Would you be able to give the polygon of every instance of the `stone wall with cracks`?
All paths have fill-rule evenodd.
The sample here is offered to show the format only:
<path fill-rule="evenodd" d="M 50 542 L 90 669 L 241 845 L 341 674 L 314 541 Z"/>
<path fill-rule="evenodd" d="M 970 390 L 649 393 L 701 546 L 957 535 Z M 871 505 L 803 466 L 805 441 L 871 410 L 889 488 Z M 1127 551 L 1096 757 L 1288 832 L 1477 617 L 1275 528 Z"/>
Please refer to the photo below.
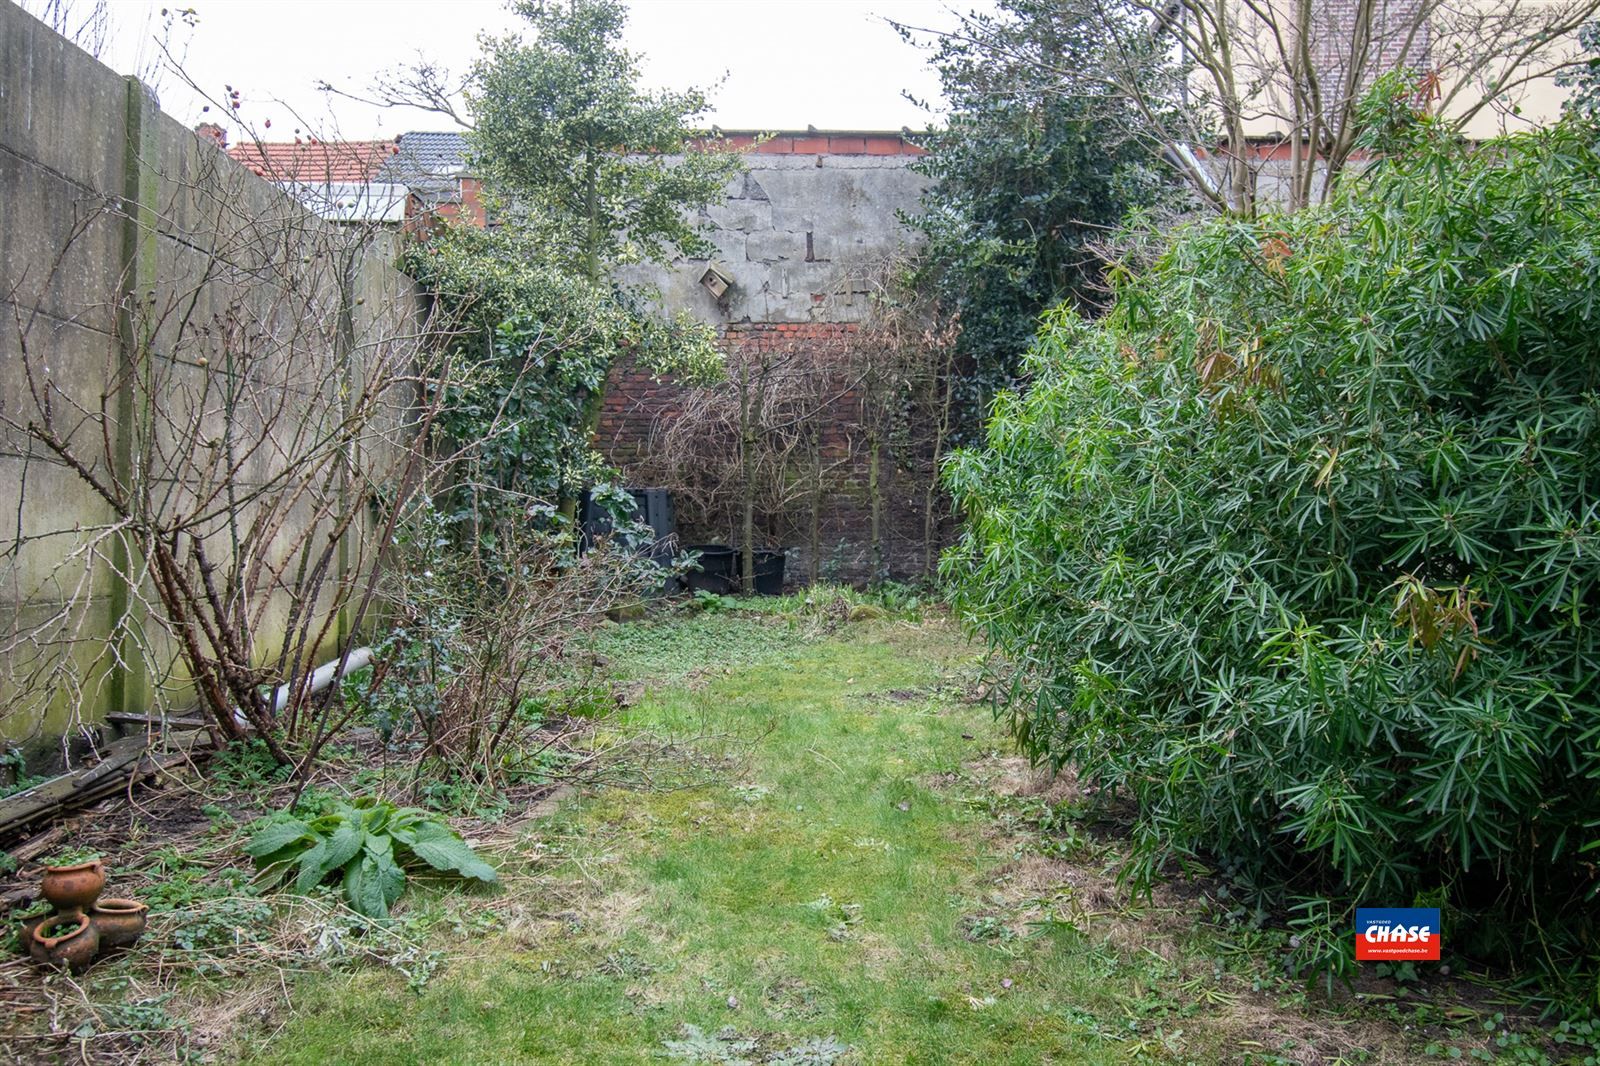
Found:
<path fill-rule="evenodd" d="M 666 267 L 647 265 L 624 268 L 619 280 L 658 287 L 668 309 L 688 309 L 704 320 L 722 327 L 736 323 L 858 322 L 866 311 L 860 299 L 843 282 L 849 273 L 872 261 L 915 248 L 917 232 L 903 223 L 902 214 L 916 214 L 928 179 L 909 168 L 921 150 L 898 134 L 807 134 L 781 134 L 748 146 L 747 171 L 730 183 L 726 199 L 702 212 L 717 250 L 711 259 L 685 259 Z M 715 268 L 732 280 L 732 289 L 720 303 L 700 281 L 708 268 Z M 728 139 L 738 148 L 749 134 L 733 134 Z"/>

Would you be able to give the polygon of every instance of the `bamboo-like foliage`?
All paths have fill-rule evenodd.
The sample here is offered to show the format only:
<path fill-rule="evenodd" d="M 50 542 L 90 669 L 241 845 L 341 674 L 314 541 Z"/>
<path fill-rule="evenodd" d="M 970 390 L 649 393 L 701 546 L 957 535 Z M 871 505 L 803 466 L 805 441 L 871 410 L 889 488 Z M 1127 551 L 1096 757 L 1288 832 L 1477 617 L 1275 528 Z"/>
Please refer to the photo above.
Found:
<path fill-rule="evenodd" d="M 1291 216 L 1218 220 L 1179 231 L 1167 253 L 1139 277 L 1119 270 L 1114 310 L 1098 325 L 1063 312 L 1048 319 L 1030 356 L 1031 390 L 1001 398 L 983 448 L 957 458 L 948 481 L 969 521 L 963 541 L 944 563 L 957 609 L 1015 668 L 1004 713 L 1028 752 L 1139 801 L 1137 878 L 1148 883 L 1169 860 L 1215 862 L 1308 898 L 1322 934 L 1303 937 L 1302 962 L 1335 969 L 1349 961 L 1342 917 L 1352 906 L 1442 901 L 1454 951 L 1546 967 L 1563 977 L 1594 971 L 1600 835 L 1600 430 L 1597 265 L 1600 164 L 1593 128 L 1576 122 L 1465 152 L 1423 120 L 1359 195 Z"/>

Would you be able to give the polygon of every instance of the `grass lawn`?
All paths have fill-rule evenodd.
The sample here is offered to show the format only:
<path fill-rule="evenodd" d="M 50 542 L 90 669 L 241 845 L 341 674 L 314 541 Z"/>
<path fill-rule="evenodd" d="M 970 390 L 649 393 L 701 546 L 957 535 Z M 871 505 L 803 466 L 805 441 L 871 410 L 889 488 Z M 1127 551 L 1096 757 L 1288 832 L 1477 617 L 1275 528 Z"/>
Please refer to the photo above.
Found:
<path fill-rule="evenodd" d="M 678 621 L 633 623 L 608 630 L 600 645 L 608 671 L 637 695 L 617 732 L 675 738 L 661 770 L 580 795 L 521 831 L 503 864 L 504 891 L 483 897 L 475 919 L 434 931 L 446 958 L 419 992 L 393 971 L 373 968 L 304 977 L 287 1015 L 254 1046 L 252 1062 L 489 1063 L 1014 1063 L 1415 1061 L 1422 1056 L 1400 1026 L 1320 1010 L 1288 981 L 1262 982 L 1258 959 L 1195 927 L 1195 897 L 1176 892 L 1136 907 L 1114 887 L 1115 838 L 1099 839 L 1058 816 L 1072 807 L 1070 782 L 1041 785 L 1011 756 L 986 707 L 969 702 L 977 655 L 945 622 L 881 619 L 846 624 L 830 637 L 780 617 L 708 613 Z"/>

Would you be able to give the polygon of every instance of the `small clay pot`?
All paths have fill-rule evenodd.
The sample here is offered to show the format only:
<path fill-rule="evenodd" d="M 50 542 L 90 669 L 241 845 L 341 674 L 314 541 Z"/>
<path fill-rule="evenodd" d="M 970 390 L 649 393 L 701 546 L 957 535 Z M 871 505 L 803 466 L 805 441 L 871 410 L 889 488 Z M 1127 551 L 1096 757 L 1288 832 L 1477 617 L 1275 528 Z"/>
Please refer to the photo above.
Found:
<path fill-rule="evenodd" d="M 66 966 L 75 974 L 82 974 L 98 954 L 99 946 L 99 934 L 92 921 L 84 914 L 52 916 L 34 929 L 29 950 L 36 963 L 58 967 Z"/>
<path fill-rule="evenodd" d="M 41 924 L 59 916 L 53 913 L 35 915 L 19 921 L 19 928 L 18 941 L 21 953 L 30 956 L 34 930 Z"/>
<path fill-rule="evenodd" d="M 89 908 L 89 916 L 98 931 L 100 948 L 130 947 L 140 939 L 146 927 L 148 906 L 132 899 L 107 898 L 100 900 Z"/>
<path fill-rule="evenodd" d="M 68 866 L 46 867 L 42 876 L 41 891 L 45 898 L 63 913 L 81 912 L 92 904 L 104 889 L 106 874 L 103 864 L 98 858 L 88 862 Z"/>

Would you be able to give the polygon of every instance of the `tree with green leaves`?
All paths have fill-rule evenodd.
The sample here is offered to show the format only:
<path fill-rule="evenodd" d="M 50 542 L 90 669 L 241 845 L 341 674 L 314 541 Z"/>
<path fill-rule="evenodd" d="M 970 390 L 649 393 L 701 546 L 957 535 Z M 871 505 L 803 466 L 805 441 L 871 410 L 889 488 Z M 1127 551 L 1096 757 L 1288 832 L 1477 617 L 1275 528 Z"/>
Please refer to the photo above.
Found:
<path fill-rule="evenodd" d="M 639 59 L 620 45 L 627 9 L 617 0 L 524 0 L 513 7 L 535 32 L 531 39 L 515 36 L 487 39 L 467 96 L 474 124 L 470 139 L 474 160 L 489 189 L 505 201 L 519 225 L 536 234 L 553 261 L 601 286 L 613 266 L 643 260 L 665 262 L 678 255 L 705 254 L 711 246 L 695 221 L 696 210 L 718 199 L 741 164 L 737 154 L 715 150 L 695 124 L 708 107 L 703 90 L 649 93 L 639 89 Z"/>
<path fill-rule="evenodd" d="M 1568 89 L 1569 95 L 1563 106 L 1566 112 L 1591 123 L 1600 117 L 1600 22 L 1591 21 L 1585 24 L 1577 34 L 1584 54 L 1557 77 L 1557 83 Z"/>
<path fill-rule="evenodd" d="M 511 230 L 452 227 L 405 252 L 404 268 L 432 291 L 438 311 L 435 324 L 442 343 L 456 348 L 461 372 L 451 384 L 436 424 L 448 451 L 461 450 L 462 472 L 448 506 L 469 543 L 494 551 L 503 521 L 524 521 L 529 507 L 543 502 L 573 500 L 587 484 L 604 479 L 608 471 L 591 447 L 590 399 L 600 394 L 613 361 L 624 354 L 652 372 L 675 372 L 688 381 L 710 381 L 720 373 L 722 355 L 712 331 L 686 314 L 664 317 L 642 311 L 614 293 L 530 257 L 527 237 Z"/>
<path fill-rule="evenodd" d="M 698 379 L 718 365 L 714 331 L 685 314 L 659 315 L 654 291 L 621 288 L 612 278 L 617 266 L 708 253 L 711 246 L 698 219 L 701 209 L 719 198 L 743 162 L 695 126 L 707 107 L 704 91 L 647 92 L 639 87 L 639 58 L 621 46 L 627 8 L 617 0 L 523 0 L 513 6 L 532 32 L 483 39 L 484 52 L 465 80 L 466 113 L 456 107 L 449 72 L 422 63 L 375 86 L 377 103 L 433 110 L 466 127 L 472 166 L 486 186 L 491 232 L 444 231 L 408 257 L 412 268 L 442 299 L 454 344 L 463 346 L 482 370 L 473 389 L 452 408 L 449 428 L 485 453 L 480 468 L 492 484 L 521 496 L 553 491 L 570 519 L 580 491 L 599 471 L 589 444 L 601 413 L 608 370 L 624 352 L 656 372 L 676 371 Z"/>
<path fill-rule="evenodd" d="M 693 123 L 707 108 L 703 91 L 647 93 L 639 88 L 639 59 L 620 45 L 627 9 L 617 0 L 523 0 L 513 9 L 529 23 L 534 35 L 486 39 L 484 55 L 475 66 L 467 96 L 474 123 L 469 139 L 474 163 L 505 218 L 546 261 L 600 289 L 610 291 L 609 273 L 617 266 L 642 260 L 665 262 L 676 256 L 703 253 L 710 247 L 696 220 L 696 211 L 718 198 L 742 163 L 736 154 L 707 149 Z M 597 427 L 609 361 L 593 379 L 583 383 L 577 429 L 585 443 Z M 577 485 L 569 479 L 561 492 L 562 512 L 574 513 Z M 633 293 L 626 303 L 648 304 L 649 294 Z"/>
<path fill-rule="evenodd" d="M 923 284 L 933 288 L 940 306 L 961 321 L 960 354 L 968 368 L 961 401 L 969 420 L 981 413 L 994 393 L 1013 382 L 1041 311 L 1063 300 L 1085 311 L 1100 302 L 1101 260 L 1094 245 L 1111 233 L 1131 209 L 1154 202 L 1162 188 L 1163 172 L 1135 131 L 1149 123 L 1130 100 L 1110 90 L 1092 75 L 1111 61 L 1104 54 L 1108 41 L 1097 20 L 1075 16 L 1054 0 L 1001 0 L 994 11 L 964 15 L 956 31 L 934 35 L 931 59 L 949 107 L 948 125 L 927 135 L 928 154 L 916 166 L 933 180 L 920 215 L 912 220 L 928 237 Z M 1146 58 L 1150 78 L 1172 80 L 1178 75 L 1157 48 Z M 908 24 L 897 27 L 908 40 L 923 41 L 926 32 Z M 1085 72 L 1073 84 L 1062 83 L 1062 70 Z"/>

